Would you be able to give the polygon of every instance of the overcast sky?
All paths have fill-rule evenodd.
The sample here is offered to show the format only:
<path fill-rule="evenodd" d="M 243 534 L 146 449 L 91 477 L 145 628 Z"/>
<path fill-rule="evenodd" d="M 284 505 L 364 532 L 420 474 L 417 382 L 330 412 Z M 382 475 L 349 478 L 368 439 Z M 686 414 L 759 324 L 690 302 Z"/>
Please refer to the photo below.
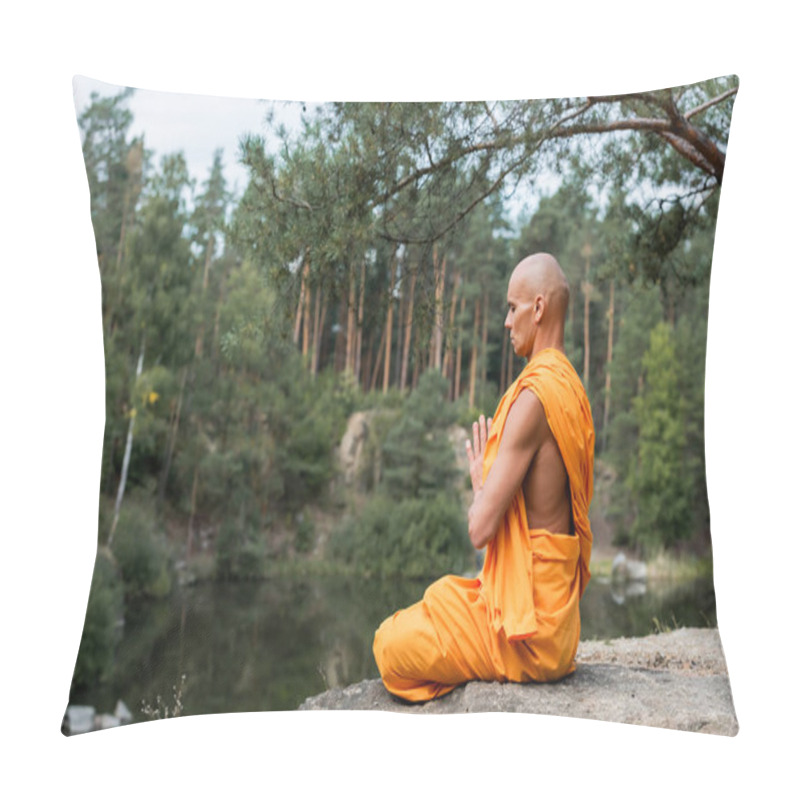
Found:
<path fill-rule="evenodd" d="M 134 116 L 131 132 L 134 137 L 144 133 L 145 147 L 154 153 L 153 165 L 157 167 L 162 156 L 179 151 L 184 153 L 190 174 L 199 190 L 208 176 L 215 150 L 222 147 L 224 168 L 228 189 L 240 196 L 246 187 L 248 176 L 247 170 L 238 162 L 240 136 L 249 133 L 268 135 L 265 117 L 272 104 L 263 100 L 245 99 L 153 91 L 138 88 L 126 103 Z M 124 87 L 105 83 L 77 75 L 73 82 L 76 113 L 80 114 L 89 104 L 91 93 L 96 92 L 102 96 L 117 95 Z M 300 118 L 301 103 L 280 102 L 274 106 L 277 117 L 289 127 L 297 126 Z"/>

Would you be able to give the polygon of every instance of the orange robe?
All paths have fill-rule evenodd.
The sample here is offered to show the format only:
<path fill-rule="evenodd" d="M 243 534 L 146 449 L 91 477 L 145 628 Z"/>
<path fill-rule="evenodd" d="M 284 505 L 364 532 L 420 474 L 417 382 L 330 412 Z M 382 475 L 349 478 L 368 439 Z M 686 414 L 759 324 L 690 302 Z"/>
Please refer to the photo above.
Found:
<path fill-rule="evenodd" d="M 556 439 L 569 479 L 575 535 L 555 534 L 543 529 L 529 530 L 522 487 L 518 489 L 496 535 L 487 546 L 483 568 L 477 579 L 448 575 L 429 586 L 421 601 L 386 618 L 375 634 L 373 651 L 384 685 L 393 694 L 415 703 L 439 697 L 468 680 L 529 682 L 556 680 L 573 671 L 580 631 L 579 602 L 588 581 L 592 539 L 588 516 L 593 487 L 594 431 L 590 407 L 581 381 L 567 358 L 559 351 L 549 348 L 535 355 L 501 399 L 492 423 L 484 455 L 484 481 L 496 456 L 509 410 L 523 389 L 533 390 L 541 402 L 551 431 Z"/>

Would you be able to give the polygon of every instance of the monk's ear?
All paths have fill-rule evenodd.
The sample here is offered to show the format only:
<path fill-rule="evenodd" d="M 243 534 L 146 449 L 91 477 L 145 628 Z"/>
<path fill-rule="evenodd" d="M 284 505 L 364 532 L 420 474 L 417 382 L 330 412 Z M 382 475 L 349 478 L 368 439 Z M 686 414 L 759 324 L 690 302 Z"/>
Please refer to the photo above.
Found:
<path fill-rule="evenodd" d="M 537 323 L 541 322 L 545 310 L 546 304 L 543 294 L 542 296 L 541 294 L 536 296 L 534 303 L 534 319 Z"/>

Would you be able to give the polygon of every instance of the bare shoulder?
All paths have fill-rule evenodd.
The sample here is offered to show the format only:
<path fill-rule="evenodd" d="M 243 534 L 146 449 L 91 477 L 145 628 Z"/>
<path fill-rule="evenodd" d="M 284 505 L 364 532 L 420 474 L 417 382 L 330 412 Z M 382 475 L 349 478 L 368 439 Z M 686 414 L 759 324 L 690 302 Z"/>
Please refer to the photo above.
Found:
<path fill-rule="evenodd" d="M 549 428 L 543 406 L 537 395 L 531 389 L 520 392 L 508 412 L 503 438 L 508 440 L 508 445 L 537 449 L 548 435 Z"/>

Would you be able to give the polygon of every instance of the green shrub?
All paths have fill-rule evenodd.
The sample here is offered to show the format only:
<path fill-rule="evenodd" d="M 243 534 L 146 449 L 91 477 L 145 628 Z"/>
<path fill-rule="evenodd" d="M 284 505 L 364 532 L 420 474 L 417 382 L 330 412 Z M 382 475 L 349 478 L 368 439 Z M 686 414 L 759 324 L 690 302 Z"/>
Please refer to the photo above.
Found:
<path fill-rule="evenodd" d="M 397 500 L 412 498 L 430 497 L 451 486 L 456 475 L 454 454 L 447 435 L 447 427 L 454 421 L 455 413 L 453 405 L 447 402 L 448 383 L 440 373 L 429 371 L 422 375 L 418 387 L 409 397 L 402 414 L 388 431 L 382 447 L 383 481 L 385 491 Z"/>
<path fill-rule="evenodd" d="M 120 571 L 125 587 L 125 593 L 130 596 L 139 596 L 164 597 L 172 588 L 172 559 L 166 540 L 157 516 L 145 502 L 137 502 L 132 498 L 122 508 L 113 541 L 112 550 Z"/>
<path fill-rule="evenodd" d="M 632 534 L 648 553 L 656 551 L 662 546 L 672 546 L 679 540 L 689 538 L 692 508 L 693 475 L 687 460 L 686 401 L 680 387 L 680 362 L 675 347 L 674 331 L 667 323 L 659 323 L 650 333 L 650 347 L 643 357 L 644 379 L 642 391 L 632 402 L 639 429 L 636 469 L 629 474 L 627 482 L 636 500 L 636 513 Z"/>
<path fill-rule="evenodd" d="M 298 551 L 302 553 L 309 553 L 313 547 L 315 539 L 315 531 L 313 522 L 307 514 L 301 513 L 297 522 L 295 541 L 295 546 Z"/>
<path fill-rule="evenodd" d="M 411 577 L 427 577 L 448 572 L 460 573 L 468 569 L 472 561 L 472 549 L 468 540 L 463 510 L 456 499 L 444 492 L 423 499 L 408 499 L 398 502 L 381 493 L 371 499 L 356 518 L 347 520 L 334 532 L 331 553 L 334 558 L 368 574 L 394 575 L 401 574 Z"/>
<path fill-rule="evenodd" d="M 120 630 L 117 624 L 123 613 L 123 591 L 122 584 L 109 554 L 102 552 L 98 552 L 93 573 L 85 620 L 73 678 L 73 687 L 81 687 L 90 685 L 102 680 L 108 675 L 113 665 L 114 653 Z"/>
<path fill-rule="evenodd" d="M 225 522 L 221 528 L 217 537 L 216 546 L 216 576 L 223 580 L 233 580 L 259 578 L 263 576 L 265 560 L 265 549 L 263 540 L 258 539 L 251 530 L 234 522 Z"/>

